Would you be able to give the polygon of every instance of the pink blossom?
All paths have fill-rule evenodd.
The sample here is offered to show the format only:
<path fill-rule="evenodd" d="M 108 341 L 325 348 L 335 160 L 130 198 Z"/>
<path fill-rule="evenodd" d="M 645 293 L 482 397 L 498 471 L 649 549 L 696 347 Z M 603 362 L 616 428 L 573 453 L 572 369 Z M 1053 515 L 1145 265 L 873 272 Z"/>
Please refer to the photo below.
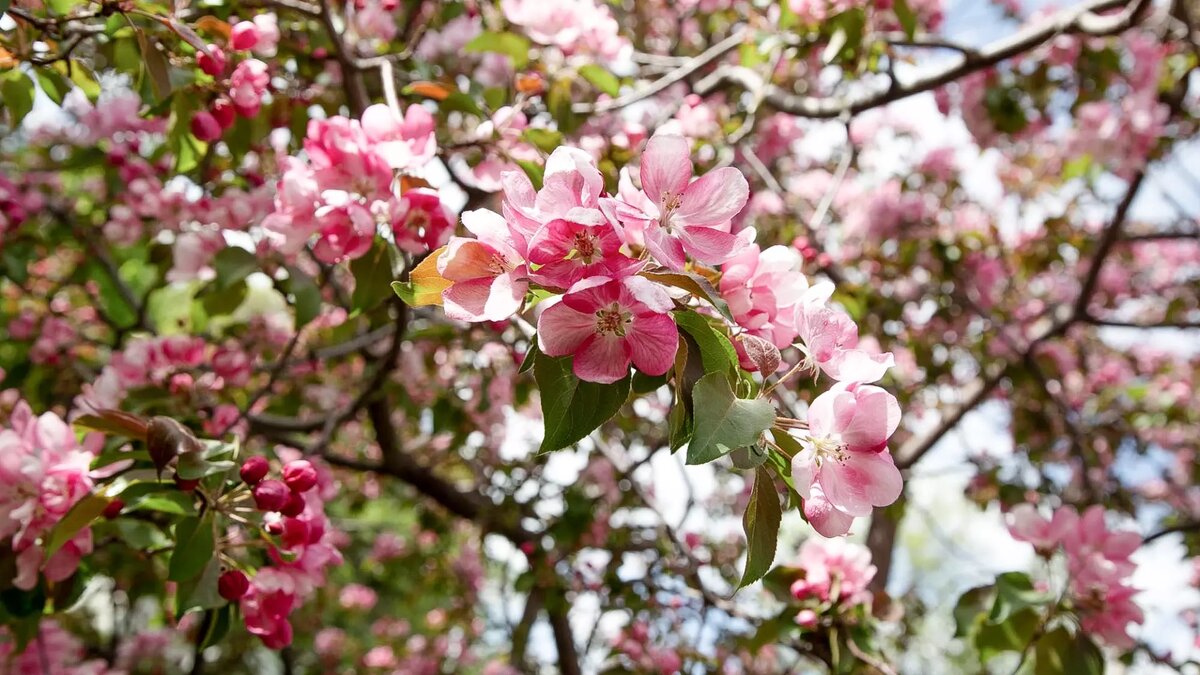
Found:
<path fill-rule="evenodd" d="M 869 383 L 881 379 L 888 369 L 894 365 L 894 359 L 891 353 L 873 354 L 857 348 L 859 340 L 857 327 L 847 314 L 823 305 L 815 299 L 832 291 L 832 286 L 825 286 L 822 291 L 809 296 L 808 301 L 795 305 L 794 318 L 798 334 L 803 341 L 809 360 L 832 378 L 839 381 Z"/>
<path fill-rule="evenodd" d="M 507 20 L 524 28 L 526 33 L 533 41 L 546 45 L 554 45 L 566 53 L 590 53 L 607 60 L 614 60 L 630 49 L 630 44 L 620 33 L 620 27 L 607 6 L 596 0 L 557 0 L 553 2 L 545 2 L 538 0 L 502 0 L 501 7 Z"/>
<path fill-rule="evenodd" d="M 361 584 L 353 583 L 343 587 L 339 595 L 339 604 L 345 609 L 361 611 L 370 611 L 375 605 L 377 601 L 377 595 L 375 591 L 368 587 Z"/>
<path fill-rule="evenodd" d="M 288 617 L 298 602 L 296 584 L 292 575 L 271 567 L 267 567 L 259 570 L 252 581 L 249 591 L 240 601 L 240 606 L 247 631 L 259 637 L 268 648 L 279 649 L 291 644 L 293 633 Z"/>
<path fill-rule="evenodd" d="M 436 142 L 434 134 L 434 118 L 422 105 L 410 105 L 403 118 L 386 105 L 376 104 L 367 108 L 362 114 L 362 127 L 368 141 L 374 145 L 374 151 L 382 157 L 391 168 L 405 170 L 417 169 L 427 163 L 436 154 Z"/>
<path fill-rule="evenodd" d="M 630 200 L 609 203 L 619 222 L 642 230 L 646 247 L 658 262 L 672 269 L 681 270 L 686 266 L 686 253 L 705 264 L 722 264 L 749 244 L 755 234 L 751 228 L 736 235 L 731 232 L 732 220 L 744 207 L 749 197 L 748 184 L 740 171 L 730 166 L 712 170 L 694 181 L 688 141 L 680 136 L 659 135 L 650 139 L 642 156 L 640 170 L 642 190 L 639 194 L 621 193 Z"/>
<path fill-rule="evenodd" d="M 580 379 L 600 383 L 614 382 L 627 375 L 631 361 L 641 372 L 650 375 L 661 375 L 671 368 L 678 345 L 678 333 L 669 312 L 673 303 L 664 288 L 642 277 L 629 277 L 623 280 L 595 277 L 578 282 L 554 305 L 543 311 L 538 322 L 539 347 L 550 356 L 574 355 L 573 370 Z"/>
<path fill-rule="evenodd" d="M 1046 554 L 1057 548 L 1069 532 L 1078 526 L 1078 516 L 1074 509 L 1067 507 L 1057 509 L 1049 520 L 1041 516 L 1033 504 L 1019 504 L 1011 510 L 1007 517 L 1009 532 L 1014 539 L 1032 544 L 1039 553 Z"/>
<path fill-rule="evenodd" d="M 252 50 L 255 54 L 266 57 L 274 56 L 281 36 L 276 15 L 272 12 L 255 14 L 252 21 L 257 31 L 258 40 Z"/>
<path fill-rule="evenodd" d="M 452 237 L 437 263 L 439 273 L 454 284 L 443 292 L 446 314 L 452 318 L 467 321 L 501 321 L 507 319 L 519 310 L 528 288 L 527 272 L 523 255 L 508 225 L 501 216 L 491 211 L 483 209 L 462 213 L 462 224 L 478 238 Z"/>
<path fill-rule="evenodd" d="M 324 206 L 317 210 L 316 217 L 319 224 L 319 237 L 313 248 L 313 253 L 320 261 L 332 264 L 361 257 L 370 249 L 377 231 L 377 223 L 374 214 L 359 202 L 337 199 L 334 203 Z"/>
<path fill-rule="evenodd" d="M 1081 628 L 1086 632 L 1097 636 L 1117 649 L 1130 649 L 1136 644 L 1127 631 L 1129 623 L 1141 624 L 1145 618 L 1143 612 L 1133 599 L 1138 590 L 1124 585 L 1114 585 L 1093 593 L 1090 605 L 1094 609 L 1084 612 L 1081 618 Z"/>
<path fill-rule="evenodd" d="M 532 279 L 546 286 L 567 288 L 584 278 L 598 276 L 620 278 L 632 274 L 641 263 L 619 252 L 622 244 L 619 234 L 608 219 L 598 210 L 578 208 L 568 212 L 569 217 L 550 221 L 532 237 L 529 248 L 529 262 L 537 267 L 531 274 Z"/>
<path fill-rule="evenodd" d="M 899 497 L 903 486 L 900 474 L 886 448 L 887 441 L 899 425 L 900 411 L 897 401 L 891 394 L 877 387 L 853 383 L 839 383 L 813 400 L 808 413 L 808 434 L 799 440 L 804 449 L 793 458 L 792 476 L 798 491 L 806 500 L 813 497 L 812 485 L 820 485 L 822 495 L 832 509 L 848 516 L 861 517 L 869 515 L 872 508 L 890 505 Z M 831 524 L 826 529 L 840 529 L 845 519 L 833 513 L 820 513 L 822 520 Z"/>
<path fill-rule="evenodd" d="M 17 573 L 13 583 L 19 588 L 28 590 L 36 585 L 39 571 L 52 581 L 61 581 L 73 575 L 82 555 L 92 552 L 91 528 L 84 528 L 47 560 L 40 541 L 94 486 L 88 471 L 93 454 L 79 445 L 70 427 L 59 416 L 48 412 L 35 417 L 27 404 L 20 401 L 10 417 L 10 428 L 0 430 L 0 542 L 8 542 L 16 557 Z"/>
<path fill-rule="evenodd" d="M 869 585 L 878 570 L 871 563 L 871 552 L 865 546 L 840 539 L 827 539 L 809 538 L 801 546 L 795 566 L 804 571 L 803 582 L 807 595 L 813 595 L 823 602 L 834 601 L 843 606 L 849 607 L 872 602 Z M 836 589 L 837 597 L 832 596 Z"/>
<path fill-rule="evenodd" d="M 807 278 L 800 272 L 801 257 L 791 248 L 779 245 L 760 251 L 757 245 L 751 245 L 724 263 L 718 288 L 739 326 L 756 336 L 764 338 L 780 349 L 790 346 L 797 334 L 795 323 L 795 305 L 804 299 L 809 290 Z"/>
<path fill-rule="evenodd" d="M 238 113 L 245 117 L 253 117 L 257 114 L 261 106 L 262 98 L 270 83 L 270 77 L 268 73 L 268 66 L 262 61 L 255 59 L 246 59 L 237 65 L 230 78 L 230 84 L 229 97 Z"/>
<path fill-rule="evenodd" d="M 453 232 L 456 219 L 454 213 L 444 204 L 436 191 L 423 188 L 418 188 L 406 191 L 392 209 L 391 222 L 393 235 L 397 246 L 410 253 L 419 254 L 436 249 L 445 244 Z"/>

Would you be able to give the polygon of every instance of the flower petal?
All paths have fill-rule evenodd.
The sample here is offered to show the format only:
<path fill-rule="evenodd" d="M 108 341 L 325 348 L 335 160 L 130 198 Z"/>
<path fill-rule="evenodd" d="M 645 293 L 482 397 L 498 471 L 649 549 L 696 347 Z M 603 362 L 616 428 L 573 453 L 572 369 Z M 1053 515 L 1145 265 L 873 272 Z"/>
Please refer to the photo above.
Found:
<path fill-rule="evenodd" d="M 748 184 L 741 171 L 732 167 L 723 167 L 708 172 L 695 181 L 688 185 L 682 196 L 681 204 L 675 214 L 677 222 L 693 225 L 715 225 L 729 221 L 745 207 L 749 196 Z"/>
<path fill-rule="evenodd" d="M 675 196 L 682 195 L 692 175 L 692 166 L 689 142 L 681 136 L 669 135 L 656 135 L 649 140 L 642 155 L 640 173 L 642 188 L 650 201 L 656 205 L 662 205 L 664 195 Z"/>
<path fill-rule="evenodd" d="M 544 310 L 539 317 L 537 325 L 538 344 L 541 351 L 551 356 L 562 356 L 575 353 L 583 342 L 596 333 L 596 320 L 594 316 L 577 311 L 560 302 Z"/>
<path fill-rule="evenodd" d="M 679 336 L 675 323 L 667 313 L 635 317 L 626 338 L 632 361 L 639 371 L 652 376 L 665 374 L 673 365 L 679 341 Z"/>
<path fill-rule="evenodd" d="M 830 502 L 848 514 L 855 516 L 868 516 L 873 506 L 881 507 L 889 505 L 898 499 L 903 489 L 902 477 L 889 453 L 859 452 L 849 451 L 843 461 L 828 461 L 821 467 L 819 481 Z"/>
<path fill-rule="evenodd" d="M 607 384 L 618 381 L 628 374 L 630 359 L 625 339 L 613 335 L 597 336 L 584 343 L 582 348 L 576 355 L 573 362 L 573 369 L 576 376 L 585 381 Z"/>
<path fill-rule="evenodd" d="M 701 262 L 714 265 L 723 263 L 738 253 L 750 243 L 740 236 L 713 227 L 692 226 L 679 228 L 680 236 L 683 247 L 692 257 Z"/>

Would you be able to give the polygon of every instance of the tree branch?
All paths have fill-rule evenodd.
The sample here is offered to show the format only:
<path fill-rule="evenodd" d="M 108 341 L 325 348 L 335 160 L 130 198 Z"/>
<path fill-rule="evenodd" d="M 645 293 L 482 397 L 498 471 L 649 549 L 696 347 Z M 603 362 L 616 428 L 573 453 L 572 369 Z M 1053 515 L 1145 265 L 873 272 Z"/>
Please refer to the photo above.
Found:
<path fill-rule="evenodd" d="M 699 94 L 706 94 L 725 84 L 733 84 L 752 91 L 765 87 L 767 104 L 774 109 L 803 117 L 828 119 L 849 116 L 942 86 L 968 75 L 991 67 L 1035 48 L 1062 34 L 1077 34 L 1100 37 L 1119 33 L 1134 25 L 1151 5 L 1149 0 L 1120 1 L 1116 0 L 1088 0 L 1073 7 L 1061 10 L 1004 38 L 999 39 L 972 52 L 964 52 L 962 59 L 904 84 L 892 80 L 887 89 L 870 91 L 846 98 L 819 97 L 798 95 L 763 82 L 761 76 L 751 69 L 740 66 L 724 66 L 698 83 L 694 89 Z M 1102 16 L 1095 13 L 1121 6 L 1126 7 L 1119 15 Z"/>

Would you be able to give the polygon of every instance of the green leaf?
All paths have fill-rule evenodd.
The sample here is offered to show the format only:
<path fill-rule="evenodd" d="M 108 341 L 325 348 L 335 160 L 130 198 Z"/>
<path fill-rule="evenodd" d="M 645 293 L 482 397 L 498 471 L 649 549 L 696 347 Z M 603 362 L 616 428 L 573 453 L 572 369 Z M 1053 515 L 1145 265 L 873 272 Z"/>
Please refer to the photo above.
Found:
<path fill-rule="evenodd" d="M 110 500 L 104 497 L 94 494 L 89 494 L 76 503 L 51 531 L 45 545 L 45 558 L 48 559 L 79 532 L 100 517 Z"/>
<path fill-rule="evenodd" d="M 71 87 L 64 76 L 55 70 L 47 68 L 38 68 L 35 71 L 41 90 L 57 105 L 61 105 L 64 98 Z"/>
<path fill-rule="evenodd" d="M 598 89 L 612 97 L 616 97 L 619 93 L 620 87 L 620 80 L 608 70 L 597 64 L 587 64 L 580 67 L 577 72 Z"/>
<path fill-rule="evenodd" d="M 528 39 L 520 35 L 507 32 L 484 32 L 473 39 L 463 48 L 468 52 L 491 52 L 500 53 L 510 57 L 514 70 L 522 70 L 528 63 L 531 45 Z"/>
<path fill-rule="evenodd" d="M 717 372 L 732 374 L 736 371 L 738 361 L 736 351 L 728 337 L 716 330 L 706 318 L 690 310 L 680 310 L 674 312 L 677 325 L 693 339 L 699 348 L 701 360 L 705 374 Z"/>
<path fill-rule="evenodd" d="M 193 516 L 182 520 L 175 526 L 175 547 L 171 556 L 168 568 L 168 581 L 188 581 L 201 573 L 213 558 L 214 550 L 213 527 L 210 518 Z"/>
<path fill-rule="evenodd" d="M 663 271 L 665 272 L 644 272 L 640 275 L 656 282 L 688 291 L 693 295 L 708 302 L 727 320 L 731 323 L 736 323 L 728 306 L 717 291 L 706 278 L 696 273 Z"/>
<path fill-rule="evenodd" d="M 1083 154 L 1068 161 L 1064 166 L 1061 178 L 1064 182 L 1077 178 L 1085 177 L 1089 172 L 1093 164 L 1093 157 L 1089 154 Z"/>
<path fill-rule="evenodd" d="M 998 624 L 1004 622 L 1013 614 L 1027 608 L 1045 605 L 1054 599 L 1052 594 L 1035 590 L 1031 581 L 1027 575 L 1020 572 L 1010 572 L 999 575 L 996 580 L 996 587 L 997 593 L 988 619 L 990 623 Z"/>
<path fill-rule="evenodd" d="M 17 128 L 33 108 L 34 98 L 34 83 L 18 69 L 14 68 L 0 74 L 0 100 L 9 111 L 11 128 Z"/>
<path fill-rule="evenodd" d="M 228 602 L 219 595 L 218 582 L 223 568 L 218 558 L 211 557 L 204 566 L 201 574 L 192 581 L 180 583 L 178 590 L 180 601 L 176 611 L 180 615 L 192 609 L 211 609 L 224 606 Z"/>
<path fill-rule="evenodd" d="M 956 625 L 955 637 L 967 637 L 982 619 L 984 613 L 993 601 L 996 586 L 990 584 L 973 588 L 966 591 L 960 596 L 953 611 Z"/>
<path fill-rule="evenodd" d="M 536 362 L 538 355 L 541 354 L 536 338 L 531 340 L 529 348 L 518 370 L 518 375 L 527 372 L 533 368 Z"/>
<path fill-rule="evenodd" d="M 536 128 L 525 129 L 522 135 L 522 138 L 543 152 L 550 153 L 560 145 L 562 141 L 562 135 L 560 132 L 548 129 Z"/>
<path fill-rule="evenodd" d="M 770 471 L 763 467 L 758 467 L 755 473 L 755 480 L 743 520 L 743 525 L 747 540 L 747 555 L 745 569 L 738 587 L 744 587 L 762 578 L 770 570 L 775 558 L 782 512 L 779 499 Z"/>
<path fill-rule="evenodd" d="M 235 466 L 234 462 L 226 460 L 220 461 L 210 461 L 206 459 L 198 452 L 180 454 L 177 462 L 176 471 L 180 478 L 187 480 L 198 479 L 227 471 Z"/>
<path fill-rule="evenodd" d="M 285 293 L 292 296 L 291 301 L 295 311 L 295 321 L 297 330 L 311 322 L 319 315 L 322 303 L 322 296 L 319 288 L 311 277 L 296 267 L 288 267 L 288 279 L 282 281 L 280 285 Z"/>
<path fill-rule="evenodd" d="M 149 522 L 127 518 L 118 518 L 114 523 L 114 527 L 122 540 L 133 549 L 142 551 L 167 545 L 168 541 L 165 536 L 159 529 Z"/>
<path fill-rule="evenodd" d="M 1040 616 L 1033 609 L 1025 609 L 1010 616 L 1001 624 L 983 623 L 976 632 L 974 641 L 982 662 L 986 662 L 1004 651 L 1021 651 L 1030 643 L 1041 621 Z"/>
<path fill-rule="evenodd" d="M 907 0 L 894 0 L 893 9 L 896 14 L 902 28 L 909 39 L 914 37 L 916 30 L 916 16 L 908 4 Z"/>
<path fill-rule="evenodd" d="M 701 464 L 713 461 L 735 449 L 757 443 L 763 433 L 773 425 L 775 418 L 775 409 L 769 402 L 759 399 L 740 399 L 735 396 L 728 379 L 723 373 L 715 372 L 706 375 L 699 380 L 693 390 L 693 408 L 695 427 L 687 452 L 687 464 Z"/>
<path fill-rule="evenodd" d="M 730 459 L 735 468 L 742 470 L 751 470 L 756 468 L 765 463 L 768 458 L 768 453 L 765 447 L 756 444 L 736 449 L 730 453 Z"/>
<path fill-rule="evenodd" d="M 1034 675 L 1102 675 L 1105 670 L 1105 661 L 1102 653 L 1091 640 L 1081 633 L 1072 636 L 1066 628 L 1059 627 L 1040 638 L 1035 645 L 1034 656 Z"/>
<path fill-rule="evenodd" d="M 216 274 L 214 282 L 218 288 L 229 288 L 243 280 L 249 275 L 259 269 L 259 262 L 253 252 L 240 247 L 231 246 L 221 250 L 214 258 L 212 265 Z"/>
<path fill-rule="evenodd" d="M 546 101 L 548 110 L 558 126 L 559 131 L 565 134 L 571 134 L 583 123 L 584 118 L 573 111 L 574 96 L 572 92 L 572 80 L 568 78 L 562 78 L 553 83 L 546 95 Z"/>
<path fill-rule="evenodd" d="M 350 268 L 355 280 L 355 287 L 351 299 L 352 311 L 363 312 L 372 309 L 390 295 L 390 285 L 394 276 L 387 242 L 377 237 L 372 247 L 366 254 L 350 262 Z"/>
<path fill-rule="evenodd" d="M 534 162 L 527 160 L 515 160 L 519 167 L 524 171 L 536 190 L 540 190 L 543 184 L 544 168 L 540 165 Z"/>
<path fill-rule="evenodd" d="M 584 438 L 618 412 L 628 397 L 630 389 L 630 375 L 615 383 L 603 384 L 582 381 L 573 374 L 571 356 L 552 358 L 540 353 L 533 367 L 541 398 L 545 432 L 539 451 L 543 453 L 565 448 Z"/>
<path fill-rule="evenodd" d="M 168 488 L 172 491 L 146 495 L 127 505 L 126 511 L 145 510 L 177 515 L 189 515 L 195 512 L 193 497 L 189 494 L 178 491 L 173 485 L 168 486 L 164 484 L 163 489 Z"/>

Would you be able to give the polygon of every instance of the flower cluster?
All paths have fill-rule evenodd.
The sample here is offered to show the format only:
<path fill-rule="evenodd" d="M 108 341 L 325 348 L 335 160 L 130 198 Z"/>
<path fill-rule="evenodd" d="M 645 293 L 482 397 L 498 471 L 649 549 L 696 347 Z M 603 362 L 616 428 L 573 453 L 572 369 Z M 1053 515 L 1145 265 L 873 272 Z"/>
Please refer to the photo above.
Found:
<path fill-rule="evenodd" d="M 475 237 L 454 237 L 438 260 L 438 273 L 451 284 L 442 294 L 448 316 L 467 321 L 502 321 L 521 310 L 531 283 L 563 294 L 543 310 L 538 322 L 539 347 L 550 356 L 572 355 L 576 376 L 592 382 L 613 382 L 625 376 L 631 363 L 646 374 L 661 375 L 672 366 L 679 338 L 669 311 L 675 306 L 665 287 L 637 274 L 651 267 L 652 261 L 671 270 L 684 270 L 689 255 L 699 263 L 721 264 L 748 246 L 754 232 L 732 233 L 732 220 L 747 202 L 747 182 L 735 168 L 714 169 L 695 181 L 687 140 L 676 136 L 657 136 L 648 143 L 640 164 L 642 190 L 634 190 L 627 174 L 623 179 L 628 184 L 617 198 L 604 193 L 604 180 L 590 155 L 576 148 L 558 147 L 548 160 L 539 191 L 522 172 L 504 172 L 503 215 L 482 209 L 463 214 L 463 224 Z"/>
<path fill-rule="evenodd" d="M 869 585 L 878 570 L 871 563 L 871 552 L 864 546 L 841 539 L 826 539 L 809 538 L 801 547 L 795 565 L 804 575 L 793 582 L 790 589 L 792 596 L 799 601 L 814 601 L 819 604 L 829 603 L 831 607 L 852 608 L 861 605 L 869 605 L 872 598 Z M 807 628 L 813 628 L 818 620 L 818 612 L 811 608 L 805 608 L 796 615 L 796 622 Z"/>
<path fill-rule="evenodd" d="M 209 346 L 202 338 L 181 335 L 161 337 L 144 337 L 131 340 L 121 352 L 115 353 L 94 383 L 86 386 L 80 400 L 81 407 L 94 408 L 116 408 L 131 390 L 148 386 L 169 387 L 173 392 L 212 391 L 244 385 L 250 377 L 252 364 L 249 355 L 234 343 L 218 347 Z"/>
<path fill-rule="evenodd" d="M 304 143 L 307 160 L 288 156 L 282 163 L 283 173 L 279 181 L 274 210 L 262 223 L 273 242 L 286 254 L 298 253 L 316 234 L 315 255 L 328 264 L 359 257 L 368 251 L 381 224 L 391 228 L 401 246 L 410 251 L 442 245 L 452 230 L 452 219 L 435 192 L 421 189 L 406 191 L 402 196 L 393 185 L 396 171 L 413 171 L 425 165 L 435 155 L 434 120 L 425 108 L 412 104 L 402 117 L 384 104 L 370 106 L 359 120 L 340 117 L 310 121 Z"/>
<path fill-rule="evenodd" d="M 0 430 L 0 541 L 11 548 L 16 557 L 16 575 L 12 582 L 19 588 L 29 590 L 37 584 L 40 572 L 51 582 L 63 581 L 74 573 L 82 556 L 92 552 L 93 541 L 90 527 L 84 527 L 47 558 L 45 549 L 47 536 L 72 508 L 92 490 L 93 482 L 89 468 L 95 449 L 81 446 L 70 426 L 54 413 L 48 412 L 36 417 L 26 402 L 20 402 L 13 411 L 7 428 Z"/>
<path fill-rule="evenodd" d="M 1060 548 L 1065 552 L 1069 579 L 1069 596 L 1079 614 L 1082 630 L 1101 638 L 1116 648 L 1129 649 L 1135 644 L 1127 632 L 1128 623 L 1140 624 L 1143 620 L 1143 612 L 1133 600 L 1138 591 L 1127 583 L 1136 566 L 1130 557 L 1142 543 L 1141 536 L 1133 532 L 1110 531 L 1106 525 L 1104 507 L 1092 505 L 1080 516 L 1072 506 L 1059 507 L 1048 520 L 1040 515 L 1036 507 L 1030 504 L 1020 504 L 1008 516 L 1009 530 L 1014 539 L 1032 544 L 1039 555 L 1049 558 Z"/>
<path fill-rule="evenodd" d="M 251 579 L 239 570 L 227 570 L 219 581 L 222 596 L 231 601 L 238 601 L 248 631 L 260 638 L 268 648 L 278 649 L 290 644 L 294 634 L 288 615 L 325 583 L 326 569 L 343 561 L 335 542 L 338 537 L 324 512 L 324 502 L 334 491 L 331 477 L 322 473 L 318 466 L 305 459 L 293 459 L 285 463 L 279 479 L 267 478 L 271 466 L 265 458 L 256 455 L 246 460 L 239 471 L 242 480 L 250 489 L 255 507 L 264 514 L 263 529 L 274 539 L 268 553 L 272 564 L 258 570 Z"/>

